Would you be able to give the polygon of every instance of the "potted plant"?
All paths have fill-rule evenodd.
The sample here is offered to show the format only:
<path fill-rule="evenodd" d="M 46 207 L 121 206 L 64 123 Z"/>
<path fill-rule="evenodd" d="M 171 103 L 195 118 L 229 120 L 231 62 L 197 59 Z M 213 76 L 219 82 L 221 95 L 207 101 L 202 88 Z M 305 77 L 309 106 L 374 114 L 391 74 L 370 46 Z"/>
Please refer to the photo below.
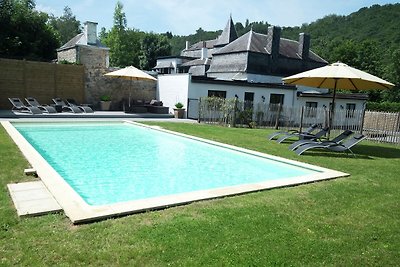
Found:
<path fill-rule="evenodd" d="M 100 98 L 100 104 L 101 110 L 106 111 L 110 110 L 111 100 L 111 96 L 109 95 L 102 95 Z"/>
<path fill-rule="evenodd" d="M 185 106 L 180 102 L 179 102 L 175 104 L 174 113 L 174 117 L 176 118 L 180 118 L 180 119 L 184 117 L 185 108 L 184 110 L 183 106 Z"/>

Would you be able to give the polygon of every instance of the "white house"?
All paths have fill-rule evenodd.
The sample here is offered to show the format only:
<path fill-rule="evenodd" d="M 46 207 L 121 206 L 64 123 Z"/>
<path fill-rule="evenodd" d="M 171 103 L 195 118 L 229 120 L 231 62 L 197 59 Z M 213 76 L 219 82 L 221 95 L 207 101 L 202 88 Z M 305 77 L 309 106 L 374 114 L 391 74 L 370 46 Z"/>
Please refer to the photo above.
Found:
<path fill-rule="evenodd" d="M 282 78 L 308 70 L 327 65 L 328 63 L 310 49 L 310 36 L 301 32 L 297 41 L 281 38 L 281 28 L 272 26 L 268 28 L 268 34 L 260 34 L 251 30 L 238 38 L 232 19 L 230 18 L 224 30 L 217 39 L 199 42 L 191 46 L 187 43 L 185 48 L 178 57 L 159 58 L 155 69 L 158 73 L 157 97 L 167 106 L 172 108 L 178 102 L 182 102 L 186 106 L 187 118 L 198 118 L 198 102 L 200 97 L 215 96 L 226 98 L 231 98 L 235 97 L 256 103 L 261 102 L 267 103 L 282 104 L 288 106 L 329 107 L 332 97 L 328 90 L 287 85 L 282 84 Z M 361 94 L 336 94 L 336 108 L 355 109 L 363 109 L 368 96 Z"/>

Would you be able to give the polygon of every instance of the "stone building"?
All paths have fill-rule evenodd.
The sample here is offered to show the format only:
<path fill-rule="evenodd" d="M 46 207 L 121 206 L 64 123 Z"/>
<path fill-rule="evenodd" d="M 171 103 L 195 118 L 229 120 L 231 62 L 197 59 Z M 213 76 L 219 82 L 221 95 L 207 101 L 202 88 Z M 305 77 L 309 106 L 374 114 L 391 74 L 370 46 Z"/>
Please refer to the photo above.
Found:
<path fill-rule="evenodd" d="M 110 49 L 101 43 L 97 36 L 97 23 L 88 21 L 84 23 L 84 31 L 71 39 L 57 50 L 57 59 L 58 63 L 71 63 L 82 64 L 85 68 L 85 102 L 93 104 L 95 108 L 98 106 L 99 100 L 102 95 L 107 95 L 111 96 L 112 102 L 111 106 L 113 110 L 123 110 L 122 100 L 129 97 L 133 99 L 148 100 L 155 99 L 156 95 L 156 82 L 150 81 L 130 81 L 114 78 L 105 77 L 104 74 L 119 69 L 109 67 L 109 61 Z"/>
<path fill-rule="evenodd" d="M 103 45 L 97 37 L 97 23 L 88 21 L 84 23 L 84 32 L 77 35 L 62 46 L 57 50 L 57 60 L 59 63 L 65 61 L 70 63 L 74 63 L 81 64 L 89 68 L 109 68 L 109 51 L 110 49 Z"/>

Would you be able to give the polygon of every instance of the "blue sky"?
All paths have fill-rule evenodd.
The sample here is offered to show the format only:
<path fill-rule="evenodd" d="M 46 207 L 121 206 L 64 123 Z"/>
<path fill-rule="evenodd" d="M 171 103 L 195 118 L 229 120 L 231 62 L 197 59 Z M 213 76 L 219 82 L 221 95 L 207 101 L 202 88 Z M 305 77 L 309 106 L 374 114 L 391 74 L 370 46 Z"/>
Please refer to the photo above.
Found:
<path fill-rule="evenodd" d="M 206 30 L 218 30 L 224 28 L 231 13 L 235 23 L 240 22 L 244 23 L 247 18 L 251 21 L 266 21 L 272 25 L 283 26 L 299 26 L 304 23 L 309 23 L 330 14 L 347 15 L 357 11 L 361 8 L 377 4 L 397 3 L 400 1 L 372 0 L 336 0 L 332 1 L 318 0 L 228 0 L 223 1 L 213 0 L 121 0 L 124 6 L 124 11 L 127 17 L 128 27 L 148 32 L 163 33 L 170 30 L 175 35 L 186 35 L 194 33 L 200 27 Z M 89 21 L 98 22 L 98 31 L 103 27 L 109 30 L 112 26 L 114 9 L 117 1 L 97 0 L 82 0 L 78 1 L 56 0 L 36 0 L 36 9 L 61 16 L 65 6 L 69 6 L 74 14 L 80 22 Z"/>

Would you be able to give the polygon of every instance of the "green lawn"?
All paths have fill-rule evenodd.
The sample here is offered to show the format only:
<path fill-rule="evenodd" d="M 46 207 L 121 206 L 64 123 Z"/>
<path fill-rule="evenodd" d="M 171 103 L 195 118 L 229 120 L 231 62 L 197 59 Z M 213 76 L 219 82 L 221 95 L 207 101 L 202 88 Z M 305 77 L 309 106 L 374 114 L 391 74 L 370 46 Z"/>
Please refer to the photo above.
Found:
<path fill-rule="evenodd" d="M 1 184 L 0 201 L 0 265 L 8 266 L 15 265 L 33 266 L 42 265 L 71 265 L 115 266 L 119 265 L 156 266 L 174 265 L 187 266 L 219 266 L 234 265 L 245 266 L 288 265 L 301 266 L 306 265 L 319 266 L 323 265 L 390 266 L 400 265 L 400 147 L 380 145 L 365 141 L 356 147 L 357 158 L 338 153 L 318 151 L 299 156 L 287 150 L 287 144 L 278 144 L 266 140 L 266 136 L 272 130 L 224 128 L 216 126 L 166 123 L 156 123 L 165 128 L 309 163 L 350 173 L 350 177 L 287 188 L 276 189 L 207 201 L 198 202 L 187 205 L 149 212 L 77 226 L 73 226 L 63 213 L 18 219 L 6 187 L 6 183 L 27 181 L 31 178 L 23 176 L 23 169 L 29 165 L 1 126 L 0 129 L 0 180 Z"/>

